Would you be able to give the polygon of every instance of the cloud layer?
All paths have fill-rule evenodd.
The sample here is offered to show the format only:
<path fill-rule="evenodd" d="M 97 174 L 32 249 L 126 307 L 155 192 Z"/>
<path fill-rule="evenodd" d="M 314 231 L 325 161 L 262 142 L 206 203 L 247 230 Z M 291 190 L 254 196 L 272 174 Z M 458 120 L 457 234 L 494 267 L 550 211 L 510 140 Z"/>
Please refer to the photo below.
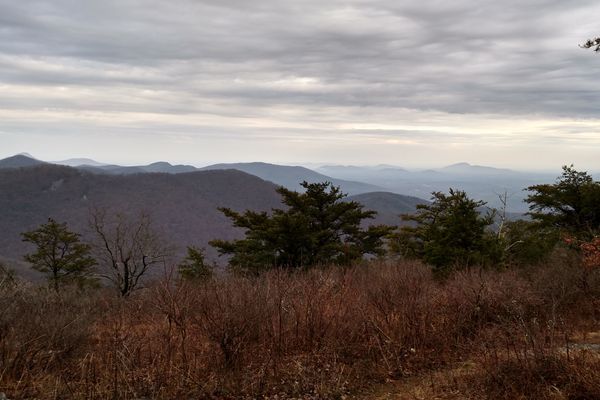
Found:
<path fill-rule="evenodd" d="M 177 0 L 169 1 L 139 0 L 85 1 L 64 0 L 19 2 L 0 0 L 0 152 L 28 151 L 46 159 L 89 155 L 106 161 L 135 162 L 163 159 L 201 164 L 215 161 L 260 160 L 286 162 L 394 163 L 404 165 L 432 165 L 463 160 L 491 164 L 536 168 L 556 166 L 569 161 L 600 169 L 596 156 L 600 148 L 600 57 L 576 46 L 597 33 L 598 1 L 565 2 L 556 0 L 506 1 L 383 1 Z M 529 155 L 534 151 L 541 154 L 533 160 Z"/>

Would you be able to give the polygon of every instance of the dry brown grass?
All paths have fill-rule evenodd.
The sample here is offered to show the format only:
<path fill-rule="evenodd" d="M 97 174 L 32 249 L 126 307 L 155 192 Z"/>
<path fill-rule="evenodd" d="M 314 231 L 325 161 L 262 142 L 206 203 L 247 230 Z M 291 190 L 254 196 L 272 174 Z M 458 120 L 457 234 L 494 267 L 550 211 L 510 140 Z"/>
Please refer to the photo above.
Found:
<path fill-rule="evenodd" d="M 369 388 L 390 381 L 413 385 L 432 398 L 462 394 L 463 398 L 547 398 L 558 389 L 565 398 L 592 398 L 599 377 L 588 371 L 599 366 L 597 359 L 578 350 L 563 351 L 577 332 L 598 331 L 596 292 L 582 291 L 574 280 L 558 275 L 551 281 L 549 267 L 527 276 L 514 272 L 488 272 L 476 270 L 460 273 L 440 284 L 424 265 L 404 263 L 376 263 L 348 269 L 332 268 L 296 273 L 275 270 L 257 278 L 228 276 L 204 283 L 188 284 L 167 277 L 127 299 L 116 298 L 112 292 L 100 290 L 89 292 L 67 291 L 58 296 L 46 290 L 23 284 L 0 286 L 0 391 L 15 399 L 28 398 L 118 399 L 135 398 L 342 398 L 350 396 L 369 396 Z M 444 371 L 457 371 L 457 364 L 461 374 L 443 375 Z"/>
<path fill-rule="evenodd" d="M 585 353 L 577 353 L 569 357 L 563 354 L 556 354 L 543 359 L 530 360 L 526 363 L 513 359 L 491 364 L 479 362 L 459 363 L 449 368 L 427 372 L 416 377 L 379 386 L 372 392 L 362 398 L 381 400 L 455 400 L 464 399 L 475 400 L 518 399 L 563 400 L 571 399 L 592 400 L 600 398 L 600 360 L 597 354 Z"/>

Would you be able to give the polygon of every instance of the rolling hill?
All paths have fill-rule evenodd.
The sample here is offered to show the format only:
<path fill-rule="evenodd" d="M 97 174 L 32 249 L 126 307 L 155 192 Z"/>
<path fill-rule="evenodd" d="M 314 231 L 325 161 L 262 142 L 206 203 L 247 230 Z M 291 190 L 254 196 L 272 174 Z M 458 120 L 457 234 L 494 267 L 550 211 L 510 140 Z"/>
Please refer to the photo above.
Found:
<path fill-rule="evenodd" d="M 167 162 L 156 162 L 148 165 L 134 166 L 106 165 L 89 165 L 87 164 L 77 165 L 76 168 L 90 172 L 100 174 L 125 175 L 145 173 L 162 173 L 177 174 L 197 171 L 198 169 L 189 165 L 173 165 Z"/>
<path fill-rule="evenodd" d="M 332 183 L 336 186 L 340 186 L 343 192 L 350 194 L 358 194 L 382 190 L 377 186 L 360 182 L 344 180 L 330 177 L 301 166 L 287 166 L 258 162 L 252 163 L 216 164 L 202 168 L 201 170 L 223 170 L 232 169 L 242 171 L 259 177 L 266 180 L 293 190 L 301 190 L 300 182 L 305 181 L 311 183 L 328 181 Z"/>
<path fill-rule="evenodd" d="M 54 164 L 69 166 L 76 167 L 85 165 L 86 166 L 94 166 L 101 167 L 106 165 L 108 164 L 101 163 L 89 158 L 72 158 L 66 160 L 51 162 Z"/>
<path fill-rule="evenodd" d="M 377 211 L 377 214 L 374 219 L 369 220 L 369 224 L 383 224 L 396 226 L 403 224 L 399 215 L 414 213 L 418 204 L 425 204 L 430 203 L 423 199 L 415 197 L 401 195 L 389 192 L 371 192 L 358 195 L 346 197 L 345 201 L 355 201 L 363 205 L 367 209 Z"/>
<path fill-rule="evenodd" d="M 301 166 L 288 166 L 264 163 L 260 162 L 248 163 L 216 164 L 201 168 L 197 168 L 191 165 L 175 165 L 162 161 L 147 165 L 125 166 L 100 163 L 94 160 L 82 158 L 76 158 L 50 163 L 61 165 L 71 166 L 81 170 L 96 174 L 111 175 L 127 175 L 149 173 L 159 173 L 178 174 L 198 171 L 221 170 L 238 170 L 258 177 L 262 179 L 293 190 L 303 190 L 300 184 L 303 180 L 311 183 L 328 181 L 341 188 L 346 193 L 350 195 L 383 190 L 378 186 L 357 181 L 334 178 Z M 45 163 L 26 155 L 17 155 L 0 161 L 0 168 L 13 168 L 33 166 Z"/>

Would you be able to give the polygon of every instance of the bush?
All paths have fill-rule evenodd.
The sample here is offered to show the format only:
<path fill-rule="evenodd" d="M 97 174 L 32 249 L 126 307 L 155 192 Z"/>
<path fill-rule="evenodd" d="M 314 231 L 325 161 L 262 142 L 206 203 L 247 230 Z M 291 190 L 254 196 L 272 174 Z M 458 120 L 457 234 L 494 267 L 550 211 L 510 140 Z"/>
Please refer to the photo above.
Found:
<path fill-rule="evenodd" d="M 443 283 L 434 278 L 431 269 L 417 262 L 373 262 L 349 268 L 323 268 L 304 271 L 273 270 L 256 277 L 227 275 L 205 280 L 175 282 L 173 273 L 126 298 L 117 297 L 110 291 L 80 292 L 68 289 L 58 294 L 26 284 L 0 286 L 0 390 L 12 398 L 255 398 L 259 397 L 334 398 L 356 394 L 378 382 L 438 371 L 469 359 L 484 371 L 471 376 L 475 398 L 492 397 L 510 383 L 532 380 L 542 393 L 545 378 L 567 393 L 585 393 L 594 374 L 578 376 L 576 365 L 566 365 L 567 382 L 552 372 L 556 366 L 543 360 L 561 356 L 560 350 L 574 332 L 597 329 L 593 299 L 580 293 L 567 273 L 553 277 L 556 287 L 549 287 L 550 272 L 525 275 L 512 271 L 501 272 L 469 269 L 455 274 Z M 517 362 L 527 363 L 519 372 L 514 369 Z M 501 382 L 489 380 L 498 372 Z"/>

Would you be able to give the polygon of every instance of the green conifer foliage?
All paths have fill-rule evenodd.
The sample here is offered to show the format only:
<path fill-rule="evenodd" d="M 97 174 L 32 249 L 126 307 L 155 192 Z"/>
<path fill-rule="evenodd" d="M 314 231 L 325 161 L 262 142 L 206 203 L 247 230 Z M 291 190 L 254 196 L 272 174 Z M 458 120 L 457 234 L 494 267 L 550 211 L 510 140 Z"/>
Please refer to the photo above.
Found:
<path fill-rule="evenodd" d="M 58 292 L 61 285 L 68 282 L 74 282 L 83 283 L 89 279 L 92 267 L 97 263 L 90 255 L 91 247 L 87 244 L 80 242 L 80 235 L 68 230 L 66 223 L 58 223 L 50 217 L 47 223 L 34 230 L 22 234 L 23 241 L 36 245 L 36 250 L 32 253 L 25 255 L 24 260 L 32 264 L 32 268 L 47 275 L 49 281 L 53 288 Z"/>

